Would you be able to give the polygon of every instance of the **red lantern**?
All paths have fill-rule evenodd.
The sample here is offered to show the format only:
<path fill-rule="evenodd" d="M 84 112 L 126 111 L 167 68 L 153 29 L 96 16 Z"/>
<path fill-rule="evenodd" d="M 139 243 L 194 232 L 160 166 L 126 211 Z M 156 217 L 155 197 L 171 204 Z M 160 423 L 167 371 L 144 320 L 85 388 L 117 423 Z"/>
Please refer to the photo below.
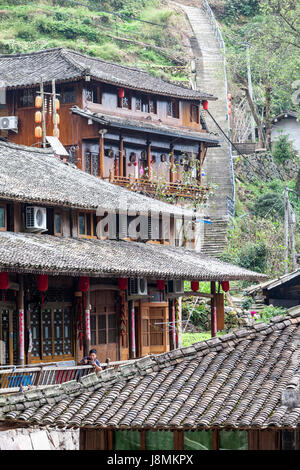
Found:
<path fill-rule="evenodd" d="M 124 88 L 119 88 L 118 91 L 118 97 L 120 98 L 124 98 L 125 94 Z"/>
<path fill-rule="evenodd" d="M 157 282 L 157 286 L 158 290 L 159 290 L 163 291 L 165 288 L 165 280 L 158 280 Z"/>
<path fill-rule="evenodd" d="M 205 100 L 201 103 L 203 104 L 203 108 L 204 110 L 208 110 L 208 102 L 209 101 Z"/>
<path fill-rule="evenodd" d="M 48 275 L 38 275 L 37 278 L 38 288 L 39 292 L 44 292 L 48 290 Z"/>
<path fill-rule="evenodd" d="M 38 275 L 37 278 L 37 283 L 38 291 L 42 293 L 41 297 L 42 299 L 42 307 L 44 303 L 44 294 L 42 294 L 48 290 L 48 275 Z"/>
<path fill-rule="evenodd" d="M 197 281 L 192 281 L 191 284 L 191 288 L 193 292 L 197 292 L 199 289 L 199 282 Z"/>
<path fill-rule="evenodd" d="M 80 277 L 79 280 L 79 290 L 82 292 L 87 292 L 89 288 L 89 277 Z"/>
<path fill-rule="evenodd" d="M 6 290 L 8 289 L 10 284 L 9 277 L 8 273 L 6 272 L 0 272 L 0 289 L 2 290 Z M 3 292 L 3 300 L 5 303 L 5 295 Z"/>
<path fill-rule="evenodd" d="M 222 281 L 221 284 L 222 289 L 224 292 L 228 292 L 230 288 L 229 281 Z"/>
<path fill-rule="evenodd" d="M 128 281 L 127 278 L 118 278 L 118 288 L 121 290 L 126 290 L 128 285 Z"/>
<path fill-rule="evenodd" d="M 10 282 L 9 280 L 9 276 L 7 272 L 0 272 L 0 289 L 5 290 L 7 290 L 9 287 Z"/>

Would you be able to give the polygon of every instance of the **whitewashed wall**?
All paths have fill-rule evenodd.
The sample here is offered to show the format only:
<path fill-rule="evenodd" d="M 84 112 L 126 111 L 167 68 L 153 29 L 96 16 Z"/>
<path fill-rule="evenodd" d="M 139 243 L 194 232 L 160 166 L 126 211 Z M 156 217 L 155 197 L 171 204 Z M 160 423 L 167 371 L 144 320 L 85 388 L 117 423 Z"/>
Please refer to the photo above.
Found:
<path fill-rule="evenodd" d="M 79 450 L 79 430 L 69 430 L 53 429 L 30 427 L 32 428 L 21 428 L 2 431 L 0 430 L 0 450 Z"/>

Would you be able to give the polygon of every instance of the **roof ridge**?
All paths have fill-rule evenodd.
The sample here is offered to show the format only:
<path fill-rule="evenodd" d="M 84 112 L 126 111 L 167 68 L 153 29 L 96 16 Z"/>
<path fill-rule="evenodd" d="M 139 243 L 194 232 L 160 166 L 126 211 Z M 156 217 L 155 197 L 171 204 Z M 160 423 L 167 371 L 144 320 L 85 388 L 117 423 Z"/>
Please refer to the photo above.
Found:
<path fill-rule="evenodd" d="M 0 146 L 7 147 L 14 149 L 30 152 L 34 152 L 38 153 L 47 154 L 45 155 L 52 154 L 54 157 L 54 153 L 51 147 L 47 148 L 43 148 L 33 147 L 23 145 L 8 141 L 7 142 L 0 140 Z"/>
<path fill-rule="evenodd" d="M 27 52 L 23 53 L 7 54 L 0 54 L 0 58 L 20 57 L 28 56 L 37 55 L 44 53 L 62 50 L 64 49 L 66 49 L 61 46 L 56 46 L 58 47 L 51 48 L 41 49 L 37 51 Z"/>

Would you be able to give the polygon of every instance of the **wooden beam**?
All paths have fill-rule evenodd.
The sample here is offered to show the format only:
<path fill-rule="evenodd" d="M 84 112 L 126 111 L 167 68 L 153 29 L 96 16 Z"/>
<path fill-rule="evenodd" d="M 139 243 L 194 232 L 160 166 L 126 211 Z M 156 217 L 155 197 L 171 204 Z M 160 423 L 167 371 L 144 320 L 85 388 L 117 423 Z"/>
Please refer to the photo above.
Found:
<path fill-rule="evenodd" d="M 216 309 L 215 302 L 215 296 L 216 290 L 215 281 L 211 281 L 211 296 L 212 294 L 211 303 L 211 337 L 215 337 L 216 336 L 217 328 Z"/>
<path fill-rule="evenodd" d="M 119 176 L 123 176 L 123 161 L 124 145 L 123 141 L 124 141 L 123 137 L 121 136 L 120 135 L 119 146 Z"/>
<path fill-rule="evenodd" d="M 100 178 L 103 178 L 104 176 L 104 136 L 101 132 L 99 139 L 99 174 Z"/>
<path fill-rule="evenodd" d="M 148 175 L 148 179 L 151 180 L 152 176 L 151 159 L 152 161 L 151 150 L 151 142 L 149 141 L 147 141 L 147 159 Z"/>
<path fill-rule="evenodd" d="M 186 297 L 189 296 L 195 296 L 199 297 L 212 298 L 214 297 L 213 294 L 210 294 L 202 292 L 187 291 L 182 295 L 182 294 L 180 295 Z"/>
<path fill-rule="evenodd" d="M 170 146 L 170 182 L 173 183 L 175 182 L 175 168 L 174 151 L 174 147 L 172 143 Z"/>
<path fill-rule="evenodd" d="M 18 278 L 19 288 L 17 300 L 18 308 L 18 329 L 19 349 L 18 364 L 24 366 L 25 360 L 25 329 L 24 306 L 24 286 L 23 275 L 19 273 Z"/>

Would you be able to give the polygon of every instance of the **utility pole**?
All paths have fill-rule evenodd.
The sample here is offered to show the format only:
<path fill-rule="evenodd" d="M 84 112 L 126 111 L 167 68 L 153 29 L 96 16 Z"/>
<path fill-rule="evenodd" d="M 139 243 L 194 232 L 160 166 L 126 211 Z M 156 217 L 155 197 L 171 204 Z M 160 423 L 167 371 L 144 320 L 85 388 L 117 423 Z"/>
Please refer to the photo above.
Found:
<path fill-rule="evenodd" d="M 291 204 L 288 197 L 288 222 L 289 226 L 290 242 L 290 246 L 292 262 L 293 271 L 295 271 L 297 268 L 296 253 L 295 248 L 294 227 L 294 225 L 296 221 L 294 212 Z"/>
<path fill-rule="evenodd" d="M 41 76 L 40 83 L 40 93 L 42 101 L 42 142 L 43 148 L 46 148 L 46 126 L 45 107 L 45 103 L 44 98 L 45 100 L 44 92 L 43 79 Z"/>
<path fill-rule="evenodd" d="M 289 188 L 285 187 L 284 194 L 284 251 L 284 263 L 285 271 L 284 269 L 285 274 L 288 274 L 288 259 L 289 231 L 289 204 L 288 189 Z"/>
<path fill-rule="evenodd" d="M 253 100 L 253 96 L 252 79 L 251 75 L 250 58 L 250 47 L 248 43 L 246 43 L 246 49 L 247 63 L 248 83 L 249 94 L 251 98 L 252 102 Z M 255 142 L 255 124 L 253 115 L 250 112 L 250 120 L 251 130 L 252 142 Z"/>
<path fill-rule="evenodd" d="M 55 137 L 59 138 L 58 137 L 58 133 L 57 120 L 56 101 L 56 92 L 55 83 L 55 79 L 53 79 L 52 82 L 52 103 L 53 115 L 54 133 Z"/>

